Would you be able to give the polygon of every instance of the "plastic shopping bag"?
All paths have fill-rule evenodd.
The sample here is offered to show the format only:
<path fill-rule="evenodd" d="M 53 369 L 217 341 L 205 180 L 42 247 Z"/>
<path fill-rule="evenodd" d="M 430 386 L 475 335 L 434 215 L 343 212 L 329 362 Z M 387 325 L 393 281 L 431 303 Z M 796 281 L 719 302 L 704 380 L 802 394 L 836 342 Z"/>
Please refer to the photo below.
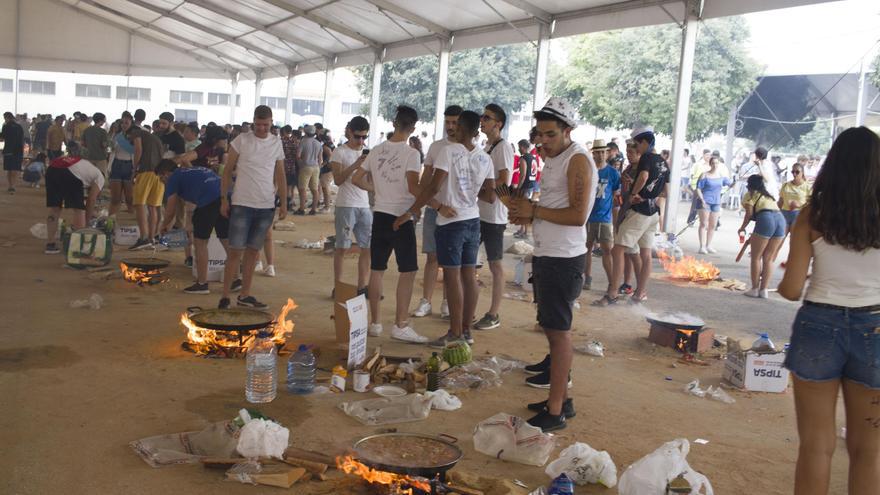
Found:
<path fill-rule="evenodd" d="M 476 426 L 473 438 L 475 449 L 480 452 L 499 459 L 531 465 L 542 466 L 546 463 L 555 445 L 555 440 L 552 435 L 543 433 L 541 429 L 530 425 L 524 419 L 503 413 L 499 413 L 483 421 Z"/>
<path fill-rule="evenodd" d="M 609 488 L 614 487 L 617 483 L 617 469 L 608 452 L 604 451 L 597 451 L 585 443 L 578 442 L 566 448 L 560 453 L 559 457 L 548 465 L 545 472 L 550 478 L 555 478 L 564 473 L 578 485 L 584 485 L 588 483 L 599 484 Z"/>
<path fill-rule="evenodd" d="M 677 439 L 664 444 L 659 448 L 628 467 L 621 477 L 618 488 L 619 495 L 657 495 L 665 493 L 669 482 L 681 475 L 690 483 L 692 495 L 714 495 L 713 489 L 707 477 L 691 469 L 686 459 L 689 449 L 689 442 L 685 439 Z"/>

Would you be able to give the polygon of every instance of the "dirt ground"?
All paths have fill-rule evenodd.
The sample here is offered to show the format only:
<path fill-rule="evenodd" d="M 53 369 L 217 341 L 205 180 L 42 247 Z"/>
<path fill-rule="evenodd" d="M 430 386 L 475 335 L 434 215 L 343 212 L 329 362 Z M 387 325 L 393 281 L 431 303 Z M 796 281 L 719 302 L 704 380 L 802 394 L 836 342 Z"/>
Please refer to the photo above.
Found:
<path fill-rule="evenodd" d="M 43 191 L 20 188 L 17 196 L 0 196 L 0 271 L 4 287 L 0 313 L 0 391 L 4 400 L 0 420 L 0 492 L 9 494 L 274 493 L 279 489 L 225 482 L 221 473 L 192 465 L 152 469 L 127 446 L 133 440 L 154 435 L 200 429 L 210 422 L 233 418 L 244 402 L 245 361 L 198 358 L 180 349 L 184 331 L 177 320 L 187 305 L 216 305 L 218 284 L 212 284 L 212 296 L 186 295 L 180 290 L 192 281 L 180 251 L 160 254 L 173 261 L 170 283 L 144 289 L 120 280 L 93 280 L 86 273 L 62 267 L 62 257 L 42 255 L 43 242 L 29 234 L 30 225 L 44 220 Z M 683 385 L 697 377 L 705 385 L 719 385 L 723 362 L 712 358 L 708 368 L 678 364 L 676 352 L 651 345 L 646 339 L 648 326 L 638 311 L 625 307 L 594 309 L 587 303 L 600 294 L 594 291 L 576 312 L 575 342 L 600 339 L 608 348 L 605 359 L 575 354 L 572 391 L 578 414 L 557 436 L 557 451 L 578 440 L 610 453 L 621 474 L 625 467 L 671 439 L 709 439 L 708 445 L 692 444 L 689 463 L 708 476 L 718 493 L 790 494 L 798 445 L 792 395 L 731 392 L 737 403 L 729 405 L 683 394 Z M 328 368 L 344 357 L 333 345 L 332 303 L 329 298 L 332 277 L 331 258 L 318 251 L 277 246 L 277 278 L 256 277 L 254 294 L 277 311 L 289 296 L 296 300 L 294 343 L 312 343 L 322 348 L 321 367 Z M 460 394 L 465 406 L 456 412 L 433 411 L 426 421 L 399 425 L 397 430 L 453 434 L 466 454 L 455 470 L 508 480 L 519 479 L 533 488 L 549 481 L 541 468 L 503 462 L 475 452 L 471 438 L 475 424 L 501 411 L 527 417 L 526 403 L 546 398 L 546 392 L 524 386 L 522 373 L 512 372 L 498 388 Z M 342 414 L 336 404 L 368 397 L 350 391 L 341 395 L 293 396 L 282 391 L 274 402 L 259 409 L 291 429 L 292 445 L 338 454 L 359 438 L 377 431 Z M 535 309 L 528 302 L 504 300 L 501 328 L 476 334 L 475 354 L 507 354 L 529 362 L 541 360 L 547 349 L 544 337 L 533 331 Z M 275 232 L 275 240 L 313 240 L 332 233 L 332 214 L 295 218 L 296 232 Z M 396 355 L 430 356 L 427 347 L 393 343 L 386 335 L 368 342 Z M 847 457 L 842 439 L 833 466 L 832 493 L 845 493 Z M 414 320 L 417 331 L 434 338 L 447 328 L 437 316 Z M 69 309 L 69 302 L 93 293 L 103 296 L 106 306 L 99 310 Z M 390 328 L 395 272 L 386 276 L 385 326 Z M 327 487 L 313 482 L 293 486 L 292 493 L 327 493 Z M 712 326 L 742 331 L 736 320 L 716 321 L 713 315 L 702 315 Z M 577 487 L 577 493 L 616 493 L 616 489 Z M 479 311 L 487 307 L 488 289 L 482 289 Z M 354 277 L 354 260 L 348 260 L 348 275 Z M 664 291 L 665 283 L 658 280 L 653 291 Z M 122 224 L 133 223 L 130 215 L 121 215 Z M 116 261 L 127 254 L 120 249 L 113 257 Z M 419 281 L 413 307 L 422 289 Z"/>

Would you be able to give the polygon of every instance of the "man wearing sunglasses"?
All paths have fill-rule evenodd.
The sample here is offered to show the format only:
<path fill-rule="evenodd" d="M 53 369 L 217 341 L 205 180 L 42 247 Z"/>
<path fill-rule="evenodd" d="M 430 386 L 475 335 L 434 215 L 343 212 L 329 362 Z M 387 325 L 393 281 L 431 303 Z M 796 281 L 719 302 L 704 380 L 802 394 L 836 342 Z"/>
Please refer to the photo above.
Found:
<path fill-rule="evenodd" d="M 345 131 L 347 142 L 333 151 L 329 161 L 334 180 L 338 187 L 335 212 L 336 249 L 334 253 L 334 281 L 339 282 L 342 276 L 345 251 L 352 246 L 351 237 L 353 233 L 360 250 L 358 265 L 358 275 L 357 286 L 360 291 L 366 291 L 370 268 L 370 241 L 373 218 L 369 203 L 368 192 L 354 185 L 351 180 L 352 175 L 360 168 L 369 151 L 363 148 L 369 135 L 369 122 L 364 117 L 356 116 L 347 125 Z"/>

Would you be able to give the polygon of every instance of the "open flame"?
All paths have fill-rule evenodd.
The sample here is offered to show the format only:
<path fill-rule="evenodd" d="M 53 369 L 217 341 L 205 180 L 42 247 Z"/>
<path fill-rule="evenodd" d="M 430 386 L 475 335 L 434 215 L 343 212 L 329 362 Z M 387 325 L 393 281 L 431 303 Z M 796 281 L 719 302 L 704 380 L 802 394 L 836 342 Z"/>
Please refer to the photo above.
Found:
<path fill-rule="evenodd" d="M 670 276 L 675 279 L 681 279 L 696 282 L 708 282 L 717 279 L 721 271 L 710 262 L 697 259 L 691 256 L 685 256 L 678 262 L 674 258 L 664 251 L 659 251 L 658 256 L 663 267 Z"/>
<path fill-rule="evenodd" d="M 430 484 L 423 479 L 375 470 L 357 461 L 352 456 L 341 456 L 336 458 L 336 464 L 338 469 L 348 474 L 354 474 L 371 483 L 393 486 L 399 488 L 404 486 L 413 487 L 426 492 L 430 492 L 431 488 Z M 412 495 L 413 491 L 410 487 L 398 492 L 403 494 Z"/>
<path fill-rule="evenodd" d="M 181 324 L 187 329 L 187 340 L 188 348 L 199 354 L 207 354 L 231 348 L 243 352 L 256 336 L 257 332 L 226 332 L 203 328 L 195 324 L 186 313 L 182 313 L 180 320 Z M 294 323 L 287 319 L 288 313 L 298 307 L 292 299 L 288 298 L 287 303 L 283 306 L 275 323 L 269 329 L 272 333 L 271 339 L 278 347 L 282 347 L 293 333 Z"/>
<path fill-rule="evenodd" d="M 120 261 L 120 269 L 124 279 L 127 281 L 136 283 L 141 286 L 146 285 L 154 285 L 166 282 L 170 279 L 159 269 L 146 270 L 130 267 L 126 264 Z"/>
<path fill-rule="evenodd" d="M 681 335 L 677 340 L 676 347 L 680 352 L 686 353 L 689 351 L 688 346 L 689 342 L 696 330 L 679 329 L 680 328 L 675 330 Z"/>

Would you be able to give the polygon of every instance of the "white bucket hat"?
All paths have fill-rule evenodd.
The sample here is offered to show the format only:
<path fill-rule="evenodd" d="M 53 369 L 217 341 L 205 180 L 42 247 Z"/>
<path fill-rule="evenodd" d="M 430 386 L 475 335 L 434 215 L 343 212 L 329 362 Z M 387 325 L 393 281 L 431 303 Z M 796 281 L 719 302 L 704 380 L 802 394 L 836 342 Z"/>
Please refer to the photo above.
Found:
<path fill-rule="evenodd" d="M 551 97 L 538 112 L 548 114 L 560 119 L 570 127 L 573 128 L 577 127 L 577 111 L 574 106 L 564 99 L 557 97 Z"/>

